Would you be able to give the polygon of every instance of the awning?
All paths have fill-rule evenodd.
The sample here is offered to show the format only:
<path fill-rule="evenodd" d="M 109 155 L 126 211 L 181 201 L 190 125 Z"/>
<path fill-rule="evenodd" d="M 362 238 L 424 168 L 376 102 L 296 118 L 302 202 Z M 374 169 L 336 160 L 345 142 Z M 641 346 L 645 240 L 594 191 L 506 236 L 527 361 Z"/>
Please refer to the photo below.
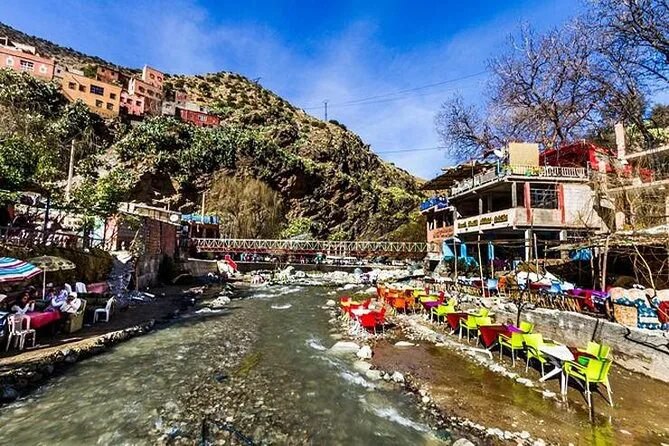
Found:
<path fill-rule="evenodd" d="M 32 264 L 18 259 L 7 257 L 2 257 L 0 260 L 0 283 L 17 282 L 24 281 L 36 276 L 42 272 L 39 268 Z"/>

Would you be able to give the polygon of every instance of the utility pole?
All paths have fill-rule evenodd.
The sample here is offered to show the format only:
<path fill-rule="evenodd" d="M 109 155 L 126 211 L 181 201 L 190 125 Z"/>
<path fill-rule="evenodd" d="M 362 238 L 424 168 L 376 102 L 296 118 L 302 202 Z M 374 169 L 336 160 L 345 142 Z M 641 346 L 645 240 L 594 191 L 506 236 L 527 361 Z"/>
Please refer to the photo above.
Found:
<path fill-rule="evenodd" d="M 65 199 L 68 203 L 70 200 L 70 194 L 72 185 L 74 165 L 75 146 L 75 142 L 74 138 L 71 142 L 70 158 L 69 159 L 68 175 L 65 193 Z"/>
<path fill-rule="evenodd" d="M 328 100 L 324 100 L 323 102 L 324 106 L 324 121 L 328 122 Z"/>
<path fill-rule="evenodd" d="M 202 197 L 201 211 L 202 219 L 202 223 L 204 223 L 205 207 L 206 191 L 204 191 Z"/>

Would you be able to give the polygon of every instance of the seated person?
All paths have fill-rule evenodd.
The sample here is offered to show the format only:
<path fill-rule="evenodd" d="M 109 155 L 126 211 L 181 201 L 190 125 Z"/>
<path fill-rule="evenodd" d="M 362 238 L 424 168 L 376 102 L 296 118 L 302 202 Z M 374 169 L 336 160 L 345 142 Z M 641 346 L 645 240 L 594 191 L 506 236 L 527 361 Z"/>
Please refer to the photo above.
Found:
<path fill-rule="evenodd" d="M 33 311 L 35 306 L 35 301 L 31 299 L 30 294 L 28 291 L 22 293 L 11 308 L 11 312 L 16 314 L 23 315 Z"/>
<path fill-rule="evenodd" d="M 74 314 L 78 311 L 82 304 L 81 300 L 75 292 L 73 292 L 68 295 L 66 299 L 59 308 L 61 313 L 68 314 Z"/>
<path fill-rule="evenodd" d="M 50 306 L 51 308 L 60 310 L 62 306 L 67 300 L 70 293 L 63 287 L 59 292 L 54 294 L 50 301 Z"/>

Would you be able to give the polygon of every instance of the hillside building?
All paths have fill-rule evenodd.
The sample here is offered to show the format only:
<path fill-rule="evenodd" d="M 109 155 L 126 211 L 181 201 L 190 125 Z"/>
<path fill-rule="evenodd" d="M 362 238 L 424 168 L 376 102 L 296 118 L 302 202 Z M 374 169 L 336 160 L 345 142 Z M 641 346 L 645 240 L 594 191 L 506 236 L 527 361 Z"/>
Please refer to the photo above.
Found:
<path fill-rule="evenodd" d="M 7 37 L 0 37 L 0 68 L 8 68 L 20 72 L 25 72 L 35 77 L 45 80 L 50 80 L 54 78 L 55 60 L 52 58 L 41 57 L 36 51 L 35 47 L 14 42 Z"/>
<path fill-rule="evenodd" d="M 220 125 L 220 117 L 203 112 L 185 109 L 177 107 L 176 110 L 176 116 L 181 120 L 192 124 L 196 126 L 203 127 L 216 127 Z"/>
<path fill-rule="evenodd" d="M 161 114 L 161 105 L 163 98 L 163 88 L 164 74 L 153 68 L 146 66 L 143 69 L 141 78 L 133 77 L 129 79 L 127 91 L 130 95 L 139 96 L 144 98 L 144 114 L 157 115 Z"/>
<path fill-rule="evenodd" d="M 559 256 L 561 253 L 548 250 L 562 241 L 580 239 L 608 229 L 596 211 L 595 193 L 590 183 L 590 161 L 575 160 L 565 156 L 564 163 L 555 159 L 556 154 L 548 151 L 548 156 L 540 156 L 537 144 L 511 143 L 507 149 L 503 158 L 494 163 L 467 163 L 444 169 L 444 173 L 423 186 L 425 190 L 440 191 L 441 194 L 421 204 L 421 212 L 427 217 L 427 238 L 432 256 L 452 256 L 456 253 L 477 259 L 480 246 L 481 257 L 486 264 L 494 259 L 519 260 Z"/>
<path fill-rule="evenodd" d="M 132 95 L 125 90 L 121 91 L 120 107 L 121 113 L 132 116 L 136 117 L 140 117 L 144 116 L 144 97 L 136 95 Z"/>
<path fill-rule="evenodd" d="M 93 79 L 71 72 L 62 72 L 62 76 L 60 80 L 62 93 L 72 102 L 79 100 L 83 101 L 92 111 L 106 118 L 113 118 L 119 116 L 120 104 L 120 99 L 122 90 L 120 86 Z"/>

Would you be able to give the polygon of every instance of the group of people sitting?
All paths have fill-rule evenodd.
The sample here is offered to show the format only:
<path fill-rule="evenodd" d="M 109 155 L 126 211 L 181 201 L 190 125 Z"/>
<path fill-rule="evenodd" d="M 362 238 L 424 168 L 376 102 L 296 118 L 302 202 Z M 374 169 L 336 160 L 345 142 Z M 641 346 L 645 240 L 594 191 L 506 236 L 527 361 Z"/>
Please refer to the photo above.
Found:
<path fill-rule="evenodd" d="M 46 306 L 44 311 L 58 311 L 64 316 L 76 314 L 83 303 L 76 293 L 69 290 L 63 286 L 60 289 L 50 286 L 47 291 L 42 301 Z M 33 286 L 29 286 L 19 295 L 10 308 L 10 312 L 15 314 L 24 315 L 35 311 L 37 301 L 40 300 L 37 289 Z"/>

